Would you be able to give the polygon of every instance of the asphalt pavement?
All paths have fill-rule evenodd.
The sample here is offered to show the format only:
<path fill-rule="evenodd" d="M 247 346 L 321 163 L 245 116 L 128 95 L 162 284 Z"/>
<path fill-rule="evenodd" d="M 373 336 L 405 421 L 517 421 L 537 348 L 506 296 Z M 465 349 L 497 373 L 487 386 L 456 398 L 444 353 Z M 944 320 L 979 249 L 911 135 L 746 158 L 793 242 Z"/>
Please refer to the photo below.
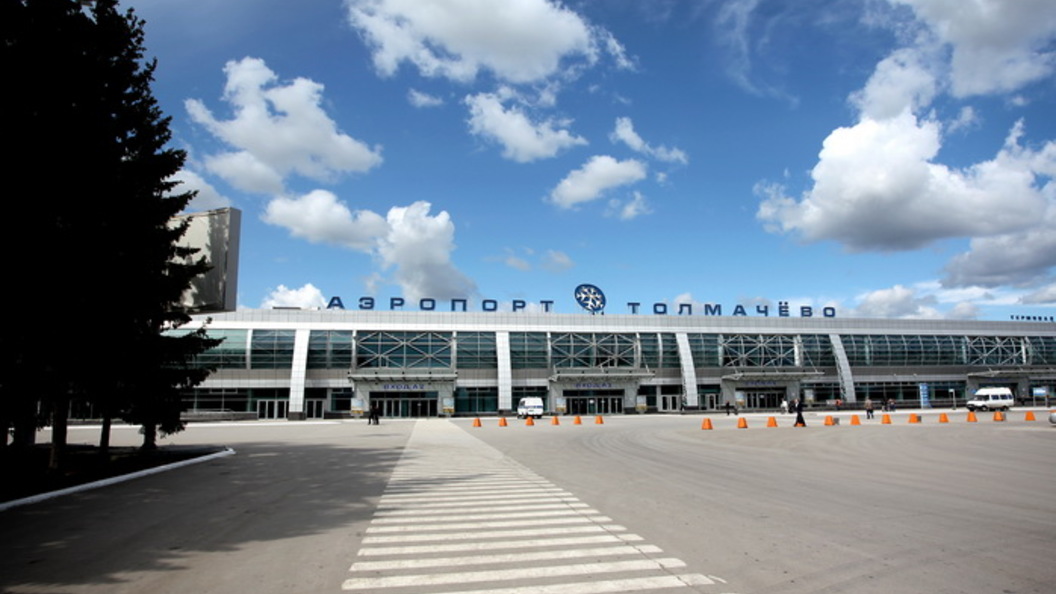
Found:
<path fill-rule="evenodd" d="M 203 463 L 0 512 L 0 591 L 7 593 L 178 593 L 379 592 L 383 594 L 474 592 L 695 592 L 728 593 L 1051 592 L 1056 576 L 1050 553 L 1056 546 L 1056 473 L 1050 472 L 1056 431 L 1041 408 L 1029 422 L 1023 409 L 1012 410 L 1003 421 L 977 411 L 975 423 L 960 411 L 895 411 L 887 424 L 854 412 L 807 414 L 807 428 L 792 428 L 792 415 L 658 415 L 571 419 L 499 422 L 496 418 L 387 421 L 376 427 L 361 421 L 292 422 L 195 425 L 162 443 L 225 445 L 236 453 Z M 115 429 L 115 444 L 135 443 L 139 436 L 132 428 Z M 94 430 L 72 430 L 71 441 L 95 439 Z M 826 427 L 829 414 L 841 422 Z"/>

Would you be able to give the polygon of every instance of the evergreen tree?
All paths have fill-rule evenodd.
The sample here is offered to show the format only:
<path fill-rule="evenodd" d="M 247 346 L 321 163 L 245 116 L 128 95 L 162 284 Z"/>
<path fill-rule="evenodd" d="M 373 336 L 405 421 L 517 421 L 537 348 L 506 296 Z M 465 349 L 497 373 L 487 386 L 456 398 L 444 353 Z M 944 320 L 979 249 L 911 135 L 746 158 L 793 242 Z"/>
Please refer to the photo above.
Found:
<path fill-rule="evenodd" d="M 53 464 L 61 462 L 64 421 L 71 395 L 85 397 L 107 411 L 145 425 L 145 446 L 152 447 L 157 427 L 166 432 L 179 430 L 179 403 L 174 391 L 201 381 L 206 373 L 189 367 L 193 355 L 214 344 L 201 331 L 176 339 L 161 333 L 190 320 L 179 305 L 182 292 L 208 265 L 177 243 L 187 227 L 169 222 L 189 203 L 192 193 L 173 194 L 172 176 L 182 167 L 186 154 L 170 147 L 169 118 L 164 117 L 149 89 L 157 62 L 144 60 L 144 24 L 131 10 L 119 13 L 116 0 L 97 0 L 87 5 L 71 0 L 0 0 L 0 63 L 7 90 L 0 96 L 0 141 L 8 146 L 11 187 L 21 188 L 1 240 L 8 254 L 20 254 L 13 272 L 27 287 L 27 311 L 0 340 L 12 357 L 4 363 L 0 403 L 9 422 L 24 428 L 35 425 L 29 415 L 50 411 L 55 430 Z M 29 237 L 14 237 L 14 225 L 28 229 Z"/>

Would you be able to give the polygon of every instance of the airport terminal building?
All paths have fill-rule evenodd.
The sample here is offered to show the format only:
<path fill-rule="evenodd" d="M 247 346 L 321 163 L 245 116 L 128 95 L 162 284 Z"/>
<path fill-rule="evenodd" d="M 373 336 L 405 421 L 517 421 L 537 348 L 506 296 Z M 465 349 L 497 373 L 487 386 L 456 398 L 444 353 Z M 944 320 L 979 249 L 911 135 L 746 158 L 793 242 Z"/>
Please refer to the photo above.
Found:
<path fill-rule="evenodd" d="M 198 316 L 180 332 L 207 323 L 208 333 L 225 341 L 200 357 L 198 363 L 215 369 L 207 381 L 184 396 L 188 412 L 232 411 L 264 418 L 300 419 L 360 415 L 375 405 L 385 417 L 476 416 L 511 413 L 521 397 L 542 397 L 548 412 L 559 414 L 631 414 L 715 410 L 729 403 L 748 410 L 775 410 L 783 400 L 803 399 L 807 406 L 832 406 L 838 398 L 848 407 L 891 399 L 901 406 L 946 406 L 985 386 L 1009 386 L 1020 402 L 1047 406 L 1056 385 L 1056 322 L 1046 321 L 975 321 L 862 319 L 831 316 L 711 315 L 660 312 L 616 314 L 566 314 L 522 308 L 518 311 L 442 311 L 435 305 L 427 310 L 390 309 L 246 310 Z"/>

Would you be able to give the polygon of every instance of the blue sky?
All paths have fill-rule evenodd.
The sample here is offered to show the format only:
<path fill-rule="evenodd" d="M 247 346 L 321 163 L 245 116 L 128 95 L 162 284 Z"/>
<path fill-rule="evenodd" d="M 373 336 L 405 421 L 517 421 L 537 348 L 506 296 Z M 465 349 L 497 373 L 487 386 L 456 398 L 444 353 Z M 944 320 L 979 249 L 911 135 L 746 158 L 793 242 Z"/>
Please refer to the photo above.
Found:
<path fill-rule="evenodd" d="M 1056 305 L 1056 4 L 1048 0 L 819 0 L 583 1 L 512 0 L 139 0 L 125 3 L 147 21 L 147 54 L 158 59 L 154 94 L 172 120 L 173 142 L 190 154 L 180 180 L 199 193 L 194 209 L 233 206 L 243 211 L 239 307 L 322 306 L 334 295 L 349 305 L 373 295 L 386 310 L 390 299 L 470 299 L 471 304 L 554 301 L 555 312 L 578 312 L 571 293 L 579 283 L 593 283 L 608 295 L 607 313 L 629 313 L 626 303 L 721 306 L 727 315 L 739 304 L 756 316 L 756 306 L 833 307 L 840 316 L 1003 319 L 1016 315 L 1053 316 Z"/>

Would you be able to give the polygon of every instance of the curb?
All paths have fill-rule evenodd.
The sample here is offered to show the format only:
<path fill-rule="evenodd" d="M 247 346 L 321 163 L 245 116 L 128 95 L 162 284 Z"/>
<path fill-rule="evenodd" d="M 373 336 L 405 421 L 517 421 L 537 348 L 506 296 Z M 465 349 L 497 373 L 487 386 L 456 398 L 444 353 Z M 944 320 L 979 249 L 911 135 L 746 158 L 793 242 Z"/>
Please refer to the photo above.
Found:
<path fill-rule="evenodd" d="M 207 455 L 188 459 L 173 463 L 83 484 L 59 490 L 5 502 L 0 503 L 0 512 L 16 507 L 28 505 L 74 493 L 87 491 L 179 468 L 235 454 L 235 450 L 225 447 L 222 451 Z"/>

